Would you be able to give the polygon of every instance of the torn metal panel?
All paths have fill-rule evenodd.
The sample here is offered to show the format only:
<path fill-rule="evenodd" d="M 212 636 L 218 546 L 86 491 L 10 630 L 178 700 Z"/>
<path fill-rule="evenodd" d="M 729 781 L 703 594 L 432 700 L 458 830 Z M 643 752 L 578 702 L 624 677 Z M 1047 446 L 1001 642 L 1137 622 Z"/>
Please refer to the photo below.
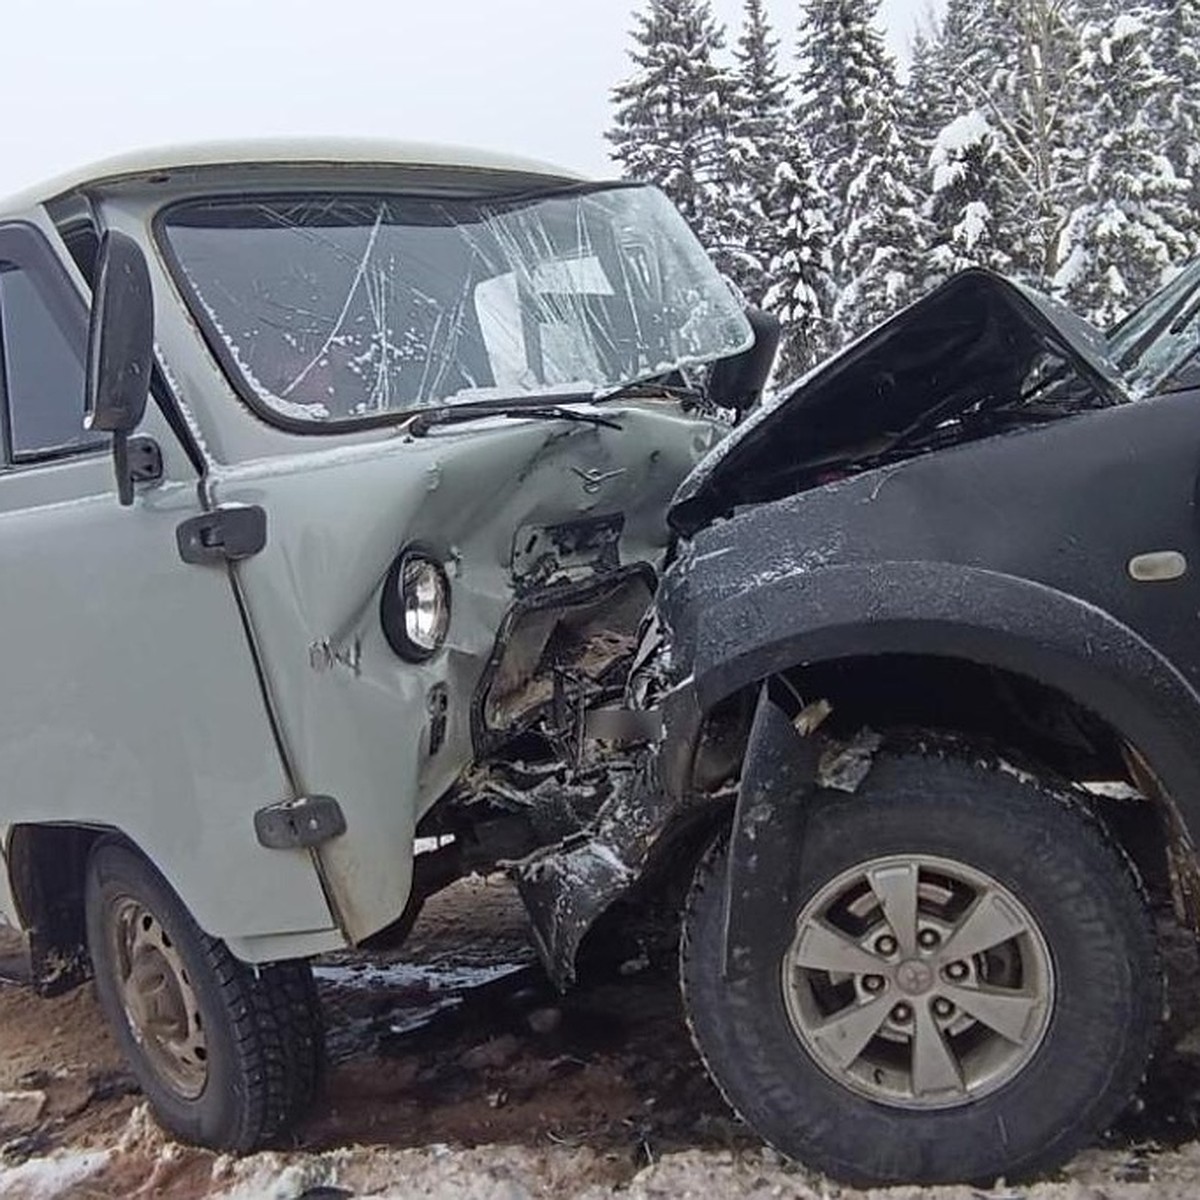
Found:
<path fill-rule="evenodd" d="M 475 736 L 479 754 L 483 757 L 552 706 L 559 710 L 552 716 L 557 732 L 576 722 L 572 712 L 619 698 L 636 645 L 636 632 L 653 598 L 654 574 L 642 564 L 626 569 L 592 575 L 579 584 L 566 583 L 526 594 L 508 612 L 497 636 L 495 654 L 483 673 L 475 706 Z"/>
<path fill-rule="evenodd" d="M 647 752 L 632 762 L 611 767 L 611 795 L 590 823 L 578 835 L 538 851 L 510 868 L 531 919 L 536 943 L 546 969 L 558 987 L 565 987 L 574 980 L 576 955 L 583 938 L 599 916 L 639 879 L 649 850 L 676 807 L 660 785 L 655 757 Z"/>
<path fill-rule="evenodd" d="M 659 736 L 631 749 L 594 744 L 588 773 L 558 781 L 548 798 L 560 810 L 581 779 L 604 779 L 604 801 L 574 830 L 515 863 L 511 869 L 534 926 L 537 944 L 551 978 L 562 988 L 574 979 L 576 954 L 585 935 L 599 917 L 641 881 L 660 868 L 669 869 L 672 848 L 699 822 L 709 821 L 728 809 L 734 795 L 729 781 L 735 777 L 745 740 L 746 716 L 740 706 L 703 728 L 691 693 L 683 688 L 651 713 L 629 713 L 629 732 L 655 728 Z"/>
<path fill-rule="evenodd" d="M 525 591 L 554 582 L 560 582 L 615 571 L 619 564 L 619 544 L 625 520 L 624 514 L 619 512 L 591 516 L 550 526 L 523 526 L 514 537 L 512 556 L 513 575 L 520 590 Z M 625 468 L 617 468 L 605 474 L 610 478 L 616 478 L 625 473 Z M 599 490 L 585 485 L 583 490 L 590 495 Z"/>

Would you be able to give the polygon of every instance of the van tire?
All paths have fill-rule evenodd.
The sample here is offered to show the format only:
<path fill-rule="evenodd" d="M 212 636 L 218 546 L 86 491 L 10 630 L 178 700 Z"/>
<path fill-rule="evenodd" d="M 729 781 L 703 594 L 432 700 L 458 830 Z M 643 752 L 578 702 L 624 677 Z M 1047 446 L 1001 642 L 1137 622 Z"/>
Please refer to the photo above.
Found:
<path fill-rule="evenodd" d="M 882 752 L 855 794 L 818 793 L 801 844 L 796 846 L 791 880 L 780 882 L 778 907 L 738 948 L 745 968 L 728 977 L 724 968 L 728 838 L 719 836 L 697 868 L 684 919 L 680 964 L 685 1006 L 696 1047 L 726 1099 L 750 1127 L 779 1151 L 842 1181 L 862 1186 L 898 1183 L 980 1183 L 1026 1178 L 1054 1169 L 1109 1127 L 1142 1080 L 1163 1006 L 1157 939 L 1133 865 L 1076 797 L 1002 765 L 951 754 Z M 951 1071 L 948 1059 L 994 1034 L 982 1020 L 957 1032 L 945 1017 L 973 1017 L 966 1005 L 1006 984 L 1003 971 L 1018 971 L 1022 1005 L 1040 977 L 1050 982 L 1020 1032 L 994 1047 L 1011 1055 L 1010 1067 L 974 1077 L 967 1050 Z M 985 904 L 998 904 L 1017 933 L 994 950 L 956 952 L 980 939 L 957 926 Z M 891 921 L 880 900 L 901 876 L 908 881 L 894 911 L 902 915 L 915 900 L 918 923 Z M 922 1039 L 924 1064 L 949 1046 L 936 1087 L 916 1075 L 916 1042 Z M 941 907 L 938 889 L 955 887 L 956 873 L 967 885 L 965 908 Z M 902 935 L 935 949 L 897 950 Z M 908 1038 L 912 1059 L 897 1051 Z"/>
<path fill-rule="evenodd" d="M 202 932 L 170 885 L 138 851 L 122 840 L 107 838 L 97 844 L 89 858 L 85 893 L 88 942 L 100 1004 L 159 1124 L 181 1140 L 223 1151 L 247 1152 L 279 1138 L 303 1116 L 320 1088 L 324 1058 L 324 1031 L 312 972 L 306 962 L 292 961 L 252 967 L 236 959 L 223 942 Z"/>

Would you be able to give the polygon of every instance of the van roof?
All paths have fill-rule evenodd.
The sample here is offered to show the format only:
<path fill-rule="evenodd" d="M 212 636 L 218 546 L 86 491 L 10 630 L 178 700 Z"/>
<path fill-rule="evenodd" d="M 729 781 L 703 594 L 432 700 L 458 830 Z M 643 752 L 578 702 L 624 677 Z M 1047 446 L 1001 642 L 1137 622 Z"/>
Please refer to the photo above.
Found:
<path fill-rule="evenodd" d="M 456 146 L 375 139 L 331 138 L 277 138 L 221 141 L 146 149 L 110 158 L 77 169 L 0 201 L 0 214 L 23 210 L 88 186 L 119 179 L 203 167 L 259 164 L 368 165 L 423 167 L 541 176 L 548 180 L 575 181 L 583 177 L 573 172 L 539 161 L 494 152 Z"/>

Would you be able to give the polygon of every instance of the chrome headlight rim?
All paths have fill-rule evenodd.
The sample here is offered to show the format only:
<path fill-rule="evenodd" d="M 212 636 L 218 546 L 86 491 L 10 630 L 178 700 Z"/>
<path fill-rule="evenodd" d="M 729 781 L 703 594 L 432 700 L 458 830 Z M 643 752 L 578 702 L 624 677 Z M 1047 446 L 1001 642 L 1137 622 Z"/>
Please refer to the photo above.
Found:
<path fill-rule="evenodd" d="M 451 594 L 449 578 L 443 563 L 427 546 L 411 544 L 402 549 L 389 568 L 381 596 L 381 623 L 385 637 L 393 651 L 401 658 L 411 663 L 422 663 L 434 657 L 444 646 L 451 618 Z M 433 627 L 431 633 L 423 636 L 414 630 L 423 602 L 418 593 L 422 584 L 433 587 Z"/>

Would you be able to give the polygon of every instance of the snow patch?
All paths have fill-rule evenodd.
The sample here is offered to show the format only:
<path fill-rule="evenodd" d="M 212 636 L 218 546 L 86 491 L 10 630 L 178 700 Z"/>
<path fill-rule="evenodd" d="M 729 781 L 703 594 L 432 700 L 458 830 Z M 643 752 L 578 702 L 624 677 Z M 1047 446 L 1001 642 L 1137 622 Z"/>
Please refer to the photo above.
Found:
<path fill-rule="evenodd" d="M 212 1184 L 221 1190 L 212 1193 L 222 1200 L 293 1200 L 318 1189 L 335 1189 L 348 1155 L 346 1151 L 336 1151 L 319 1157 L 287 1159 L 277 1152 L 261 1153 L 240 1162 L 223 1155 L 215 1161 L 212 1172 Z"/>
<path fill-rule="evenodd" d="M 6 1167 L 0 1166 L 0 1195 L 7 1200 L 53 1200 L 97 1174 L 108 1164 L 112 1152 L 106 1151 L 66 1151 L 45 1157 L 31 1158 L 16 1166 Z"/>
<path fill-rule="evenodd" d="M 1111 781 L 1090 781 L 1082 784 L 1083 789 L 1094 795 L 1113 800 L 1140 802 L 1146 798 L 1140 790 L 1125 781 L 1115 780 Z"/>
<path fill-rule="evenodd" d="M 399 962 L 388 964 L 323 965 L 314 967 L 313 973 L 317 980 L 336 986 L 355 988 L 387 988 L 425 990 L 431 992 L 450 992 L 477 988 L 523 969 L 524 964 L 504 963 L 479 966 L 438 964 L 417 964 Z"/>
<path fill-rule="evenodd" d="M 930 152 L 929 165 L 933 172 L 932 189 L 936 195 L 958 182 L 964 175 L 963 158 L 969 150 L 982 143 L 993 134 L 992 127 L 980 110 L 973 110 L 955 118 L 940 131 Z"/>

